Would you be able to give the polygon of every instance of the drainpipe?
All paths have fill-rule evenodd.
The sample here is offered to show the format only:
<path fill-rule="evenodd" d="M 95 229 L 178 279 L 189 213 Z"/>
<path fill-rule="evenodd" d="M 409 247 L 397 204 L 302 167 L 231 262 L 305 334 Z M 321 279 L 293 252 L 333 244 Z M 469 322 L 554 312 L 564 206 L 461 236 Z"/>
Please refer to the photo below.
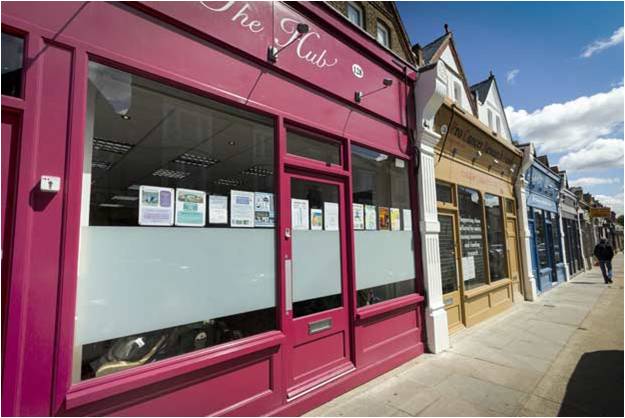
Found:
<path fill-rule="evenodd" d="M 515 194 L 517 202 L 517 214 L 519 234 L 521 243 L 520 247 L 521 251 L 522 267 L 522 272 L 521 277 L 524 288 L 524 295 L 526 300 L 531 301 L 536 300 L 538 294 L 537 290 L 536 279 L 533 272 L 531 253 L 530 233 L 527 212 L 526 190 L 528 183 L 524 176 L 532 165 L 534 160 L 533 145 L 531 144 L 523 149 L 523 159 L 518 172 L 518 176 L 515 182 Z"/>
<path fill-rule="evenodd" d="M 566 235 L 564 231 L 562 213 L 562 206 L 564 201 L 564 197 L 563 192 L 564 182 L 561 176 L 561 181 L 558 196 L 558 216 L 559 220 L 558 224 L 560 232 L 560 244 L 562 260 L 564 265 L 565 273 L 565 281 L 569 282 L 570 276 L 570 272 L 565 244 L 565 239 Z M 557 266 L 556 268 L 556 274 L 557 272 Z"/>
<path fill-rule="evenodd" d="M 428 350 L 433 353 L 438 353 L 449 348 L 448 322 L 442 295 L 442 285 L 440 265 L 439 240 L 440 225 L 438 221 L 435 182 L 435 147 L 442 136 L 434 131 L 434 122 L 435 116 L 446 95 L 448 75 L 444 65 L 440 62 L 423 67 L 419 70 L 415 93 L 416 126 L 415 157 L 419 159 L 414 163 L 418 167 L 419 213 L 419 224 L 420 230 L 424 287 L 426 294 L 425 322 Z"/>

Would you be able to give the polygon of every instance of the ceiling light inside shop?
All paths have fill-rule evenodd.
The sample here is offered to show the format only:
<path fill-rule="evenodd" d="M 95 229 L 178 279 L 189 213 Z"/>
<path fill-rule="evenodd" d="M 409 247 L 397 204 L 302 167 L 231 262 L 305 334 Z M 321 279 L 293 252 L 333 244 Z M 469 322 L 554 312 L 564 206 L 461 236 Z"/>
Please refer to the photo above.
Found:
<path fill-rule="evenodd" d="M 120 208 L 125 207 L 121 204 L 106 203 L 102 203 L 98 205 L 101 207 L 118 208 Z"/>
<path fill-rule="evenodd" d="M 153 176 L 170 178 L 177 179 L 183 179 L 190 175 L 190 173 L 182 171 L 165 169 L 159 169 L 152 173 Z"/>
<path fill-rule="evenodd" d="M 240 180 L 236 179 L 219 179 L 215 181 L 214 180 L 214 184 L 228 186 L 236 186 L 240 184 L 241 183 Z"/>
<path fill-rule="evenodd" d="M 260 177 L 273 175 L 273 171 L 270 169 L 259 166 L 253 166 L 243 171 L 242 173 L 247 175 L 251 175 L 258 176 Z"/>
<path fill-rule="evenodd" d="M 109 152 L 117 154 L 125 154 L 133 148 L 132 144 L 108 140 L 100 138 L 93 138 L 93 149 L 95 150 Z"/>
<path fill-rule="evenodd" d="M 112 166 L 113 164 L 109 162 L 101 161 L 92 161 L 92 168 L 95 168 L 105 170 L 109 170 Z"/>
<path fill-rule="evenodd" d="M 112 200 L 129 201 L 134 201 L 138 200 L 138 196 L 131 196 L 117 195 L 112 197 Z"/>
<path fill-rule="evenodd" d="M 138 190 L 140 189 L 140 185 L 134 184 L 130 186 L 126 189 L 131 190 L 139 191 Z"/>
<path fill-rule="evenodd" d="M 217 164 L 219 160 L 206 156 L 199 154 L 188 153 L 184 153 L 176 159 L 175 158 L 174 163 L 195 166 L 205 168 Z"/>

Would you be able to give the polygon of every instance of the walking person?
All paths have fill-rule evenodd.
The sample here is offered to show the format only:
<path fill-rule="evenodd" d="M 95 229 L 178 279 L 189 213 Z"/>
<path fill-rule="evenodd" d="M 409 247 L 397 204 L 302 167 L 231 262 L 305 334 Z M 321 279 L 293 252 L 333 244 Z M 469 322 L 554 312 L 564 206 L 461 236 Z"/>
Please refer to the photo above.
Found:
<path fill-rule="evenodd" d="M 597 259 L 605 282 L 607 284 L 612 282 L 612 266 L 611 262 L 614 255 L 613 249 L 606 239 L 602 238 L 599 243 L 595 246 L 593 254 Z"/>

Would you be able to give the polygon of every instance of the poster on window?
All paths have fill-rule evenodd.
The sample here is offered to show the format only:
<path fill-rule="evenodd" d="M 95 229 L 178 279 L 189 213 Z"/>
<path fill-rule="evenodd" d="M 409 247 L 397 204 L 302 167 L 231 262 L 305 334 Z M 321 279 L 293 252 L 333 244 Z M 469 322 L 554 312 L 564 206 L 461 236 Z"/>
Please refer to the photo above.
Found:
<path fill-rule="evenodd" d="M 209 209 L 209 224 L 228 224 L 228 200 L 227 196 L 215 195 L 211 195 L 208 197 Z"/>
<path fill-rule="evenodd" d="M 400 210 L 401 209 L 395 208 L 390 208 L 390 218 L 391 230 L 395 231 L 399 231 L 401 229 Z"/>
<path fill-rule="evenodd" d="M 338 203 L 330 202 L 324 202 L 324 210 L 323 208 L 324 216 L 324 225 L 326 231 L 339 231 L 339 207 Z"/>
<path fill-rule="evenodd" d="M 206 225 L 206 193 L 202 191 L 178 188 L 176 191 L 175 216 L 175 225 L 179 226 L 202 227 Z"/>
<path fill-rule="evenodd" d="M 274 198 L 272 193 L 265 193 L 255 192 L 255 219 L 254 223 L 255 227 L 275 227 L 275 222 Z"/>
<path fill-rule="evenodd" d="M 378 221 L 379 229 L 382 230 L 389 230 L 390 228 L 390 221 L 389 208 L 385 207 L 379 207 L 378 210 Z"/>
<path fill-rule="evenodd" d="M 410 209 L 404 209 L 402 210 L 403 214 L 403 230 L 406 231 L 412 231 L 412 214 Z"/>
<path fill-rule="evenodd" d="M 230 210 L 231 214 L 230 225 L 232 227 L 254 227 L 254 192 L 231 190 L 230 195 Z"/>
<path fill-rule="evenodd" d="M 168 188 L 141 185 L 139 188 L 139 210 L 138 223 L 142 226 L 172 226 L 174 223 L 174 189 Z"/>
<path fill-rule="evenodd" d="M 321 209 L 316 209 L 312 208 L 314 209 L 310 209 L 311 230 L 322 230 L 323 228 L 323 210 Z"/>
<path fill-rule="evenodd" d="M 474 279 L 475 279 L 476 276 L 474 256 L 470 256 L 468 257 L 462 257 L 463 282 L 464 281 L 468 281 Z"/>
<path fill-rule="evenodd" d="M 365 229 L 368 230 L 376 230 L 377 228 L 377 218 L 376 207 L 373 205 L 365 205 Z"/>
<path fill-rule="evenodd" d="M 354 230 L 360 230 L 364 229 L 364 205 L 355 203 L 353 205 L 353 218 Z"/>
<path fill-rule="evenodd" d="M 303 199 L 299 199 L 291 198 L 291 221 L 293 230 L 309 230 L 309 204 L 308 200 Z"/>

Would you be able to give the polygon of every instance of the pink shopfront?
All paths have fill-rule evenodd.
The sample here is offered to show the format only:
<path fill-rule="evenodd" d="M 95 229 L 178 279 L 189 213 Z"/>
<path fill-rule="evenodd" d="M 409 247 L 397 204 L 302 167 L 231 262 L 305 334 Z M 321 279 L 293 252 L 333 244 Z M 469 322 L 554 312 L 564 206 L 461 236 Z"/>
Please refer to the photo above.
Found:
<path fill-rule="evenodd" d="M 353 26 L 325 3 L 199 2 L 80 3 L 8 2 L 2 6 L 2 411 L 3 415 L 298 415 L 424 352 L 423 304 L 416 188 L 411 152 L 414 69 Z"/>

